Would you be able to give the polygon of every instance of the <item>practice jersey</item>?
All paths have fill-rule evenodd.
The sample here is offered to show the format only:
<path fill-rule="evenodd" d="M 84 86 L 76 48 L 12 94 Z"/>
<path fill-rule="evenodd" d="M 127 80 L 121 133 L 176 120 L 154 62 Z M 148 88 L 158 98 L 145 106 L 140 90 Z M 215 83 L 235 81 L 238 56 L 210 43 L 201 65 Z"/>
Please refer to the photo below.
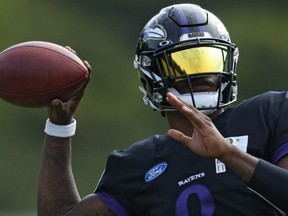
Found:
<path fill-rule="evenodd" d="M 189 149 L 178 143 L 167 135 L 155 135 L 138 142 L 127 149 L 114 151 L 109 155 L 105 169 L 95 191 L 108 206 L 119 216 L 131 215 L 136 216 L 164 216 L 225 215 L 281 215 L 276 209 L 262 197 L 247 187 L 247 184 L 223 163 L 217 159 L 198 156 Z M 288 97 L 286 92 L 268 92 L 245 101 L 233 108 L 228 109 L 213 121 L 220 133 L 233 145 L 250 154 L 275 164 L 283 157 L 288 154 Z M 266 178 L 274 178 L 268 174 Z"/>

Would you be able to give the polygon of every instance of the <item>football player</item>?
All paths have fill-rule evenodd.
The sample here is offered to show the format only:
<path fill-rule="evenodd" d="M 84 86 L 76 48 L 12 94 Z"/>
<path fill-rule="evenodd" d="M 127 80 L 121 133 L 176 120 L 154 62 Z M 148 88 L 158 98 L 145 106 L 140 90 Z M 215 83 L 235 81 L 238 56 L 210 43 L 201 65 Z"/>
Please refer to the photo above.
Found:
<path fill-rule="evenodd" d="M 80 93 L 65 103 L 57 99 L 52 102 L 45 128 L 46 135 L 44 145 L 39 185 L 38 211 L 40 215 L 116 215 L 125 216 L 130 215 L 177 216 L 200 215 L 285 215 L 288 211 L 288 206 L 285 199 L 288 194 L 287 184 L 288 180 L 288 92 L 267 92 L 244 101 L 235 107 L 229 107 L 237 98 L 237 76 L 236 71 L 239 52 L 237 47 L 233 44 L 223 23 L 212 13 L 195 4 L 176 4 L 163 9 L 146 24 L 138 39 L 134 65 L 139 74 L 140 88 L 144 95 L 144 102 L 153 109 L 159 111 L 166 118 L 171 128 L 167 134 L 151 136 L 134 144 L 127 149 L 114 151 L 109 155 L 105 169 L 94 193 L 82 198 L 78 194 L 71 169 L 71 138 L 75 132 L 76 121 L 73 116 L 84 92 L 84 87 Z"/>

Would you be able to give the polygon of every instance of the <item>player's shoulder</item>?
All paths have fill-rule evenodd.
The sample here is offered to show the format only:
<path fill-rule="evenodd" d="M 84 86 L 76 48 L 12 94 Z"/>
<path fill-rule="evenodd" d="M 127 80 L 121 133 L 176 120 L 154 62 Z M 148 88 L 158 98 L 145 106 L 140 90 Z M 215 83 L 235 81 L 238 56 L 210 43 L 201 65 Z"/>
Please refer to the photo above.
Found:
<path fill-rule="evenodd" d="M 286 102 L 288 98 L 288 92 L 286 91 L 268 91 L 245 100 L 241 103 L 239 104 L 240 108 L 242 106 L 253 106 L 253 105 L 258 107 L 261 106 L 266 106 L 273 105 L 275 108 L 275 106 L 283 104 L 283 102 Z"/>
<path fill-rule="evenodd" d="M 243 120 L 247 118 L 253 118 L 255 119 L 257 115 L 260 118 L 268 118 L 268 116 L 277 116 L 281 113 L 288 109 L 288 92 L 284 91 L 269 91 L 263 93 L 244 100 L 235 106 L 231 107 L 226 110 L 225 115 L 222 115 L 222 118 L 218 118 L 218 120 L 223 120 L 224 116 L 226 120 L 228 117 L 227 116 Z"/>
<path fill-rule="evenodd" d="M 267 91 L 269 92 L 265 92 L 252 98 L 253 101 L 253 99 L 256 100 L 262 100 L 266 101 L 275 100 L 280 100 L 280 101 L 284 99 L 287 99 L 288 97 L 288 92 L 286 91 Z"/>
<path fill-rule="evenodd" d="M 139 141 L 138 141 L 130 146 L 127 150 L 128 151 L 135 153 L 137 153 L 139 151 L 148 151 L 152 150 L 155 146 L 158 141 L 159 143 L 159 141 L 162 136 L 163 135 L 155 134 Z"/>
<path fill-rule="evenodd" d="M 114 150 L 114 151 L 110 153 L 109 157 L 112 158 L 116 159 L 115 158 L 123 160 L 123 159 L 137 161 L 135 160 L 148 159 L 147 157 L 153 157 L 156 153 L 159 144 L 165 142 L 170 138 L 166 135 L 160 135 L 156 134 L 158 135 L 153 135 L 141 140 L 136 142 L 129 147 L 130 148 L 119 150 Z"/>

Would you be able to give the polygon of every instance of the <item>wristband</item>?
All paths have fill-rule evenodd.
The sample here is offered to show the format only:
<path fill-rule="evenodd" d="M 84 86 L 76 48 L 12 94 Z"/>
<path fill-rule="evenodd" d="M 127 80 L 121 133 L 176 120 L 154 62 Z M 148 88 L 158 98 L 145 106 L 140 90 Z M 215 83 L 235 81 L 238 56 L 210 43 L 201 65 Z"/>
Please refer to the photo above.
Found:
<path fill-rule="evenodd" d="M 72 123 L 71 123 L 67 125 L 57 125 L 53 123 L 48 119 L 47 118 L 44 131 L 46 134 L 51 136 L 64 138 L 73 136 L 75 134 L 76 128 L 76 120 L 74 119 L 72 119 Z"/>

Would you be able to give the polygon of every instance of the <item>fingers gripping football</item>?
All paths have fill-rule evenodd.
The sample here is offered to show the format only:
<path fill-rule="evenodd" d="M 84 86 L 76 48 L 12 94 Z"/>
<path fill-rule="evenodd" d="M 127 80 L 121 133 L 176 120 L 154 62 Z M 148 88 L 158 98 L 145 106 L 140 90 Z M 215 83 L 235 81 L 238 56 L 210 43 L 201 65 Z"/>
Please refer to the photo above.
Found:
<path fill-rule="evenodd" d="M 71 123 L 74 114 L 84 94 L 86 88 L 90 80 L 90 74 L 92 69 L 89 63 L 85 60 L 83 63 L 87 69 L 89 74 L 87 81 L 84 84 L 79 91 L 68 100 L 63 102 L 59 98 L 53 99 L 50 106 L 48 106 L 48 114 L 50 121 L 54 123 L 54 124 L 65 125 Z M 70 47 L 68 46 L 64 47 L 75 54 L 77 53 Z"/>

